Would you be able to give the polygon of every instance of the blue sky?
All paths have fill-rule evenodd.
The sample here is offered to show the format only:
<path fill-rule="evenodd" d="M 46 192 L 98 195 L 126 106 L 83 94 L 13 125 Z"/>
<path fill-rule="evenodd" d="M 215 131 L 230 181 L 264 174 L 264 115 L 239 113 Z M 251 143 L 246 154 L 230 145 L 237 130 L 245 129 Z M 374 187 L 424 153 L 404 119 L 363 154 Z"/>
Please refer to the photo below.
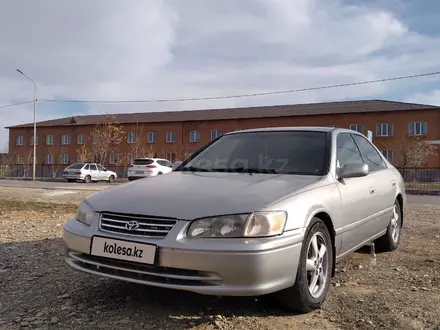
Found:
<path fill-rule="evenodd" d="M 129 2 L 104 0 L 87 1 L 47 0 L 28 2 L 21 0 L 5 0 L 0 3 L 0 37 L 2 44 L 0 55 L 0 105 L 32 99 L 32 84 L 16 72 L 17 67 L 37 81 L 39 99 L 79 100 L 161 99 L 250 93 L 302 88 L 378 79 L 440 70 L 440 0 L 246 0 L 234 1 L 212 0 L 133 0 Z M 137 104 L 38 103 L 38 120 L 79 114 L 197 109 L 378 98 L 440 105 L 440 76 L 328 90 L 248 98 L 203 101 Z M 22 106 L 0 109 L 0 123 L 5 126 L 32 121 L 32 103 Z M 0 149 L 7 141 L 7 130 L 0 129 Z"/>

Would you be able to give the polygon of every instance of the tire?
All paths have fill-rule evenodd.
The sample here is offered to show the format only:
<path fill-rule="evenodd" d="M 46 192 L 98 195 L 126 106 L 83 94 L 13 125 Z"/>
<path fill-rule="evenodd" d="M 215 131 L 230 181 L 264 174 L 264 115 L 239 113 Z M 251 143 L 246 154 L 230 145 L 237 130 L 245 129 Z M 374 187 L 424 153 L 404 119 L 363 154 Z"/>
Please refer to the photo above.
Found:
<path fill-rule="evenodd" d="M 394 206 L 393 213 L 389 224 L 387 228 L 387 232 L 376 240 L 374 241 L 376 249 L 376 251 L 381 252 L 390 252 L 395 250 L 399 247 L 401 235 L 402 221 L 402 213 L 399 201 L 396 199 Z"/>
<path fill-rule="evenodd" d="M 162 172 L 158 172 L 158 175 L 162 175 L 163 173 Z"/>
<path fill-rule="evenodd" d="M 91 183 L 92 179 L 91 181 L 91 177 L 92 176 L 88 175 L 84 178 L 84 182 L 87 183 Z"/>
<path fill-rule="evenodd" d="M 110 176 L 108 181 L 110 182 L 108 183 L 113 183 L 115 181 L 115 177 L 112 175 Z"/>
<path fill-rule="evenodd" d="M 313 218 L 303 242 L 296 277 L 295 283 L 292 287 L 282 290 L 275 295 L 282 308 L 301 313 L 307 313 L 320 308 L 326 299 L 329 289 L 331 281 L 333 262 L 333 249 L 331 237 L 328 229 L 322 220 L 318 218 Z M 324 245 L 326 249 L 325 254 L 319 260 L 314 260 L 316 251 L 313 247 L 315 239 L 316 238 L 318 250 Z M 317 278 L 316 286 L 312 289 L 317 289 L 317 292 L 311 292 L 309 286 L 314 278 Z M 309 262 L 310 270 L 307 270 L 308 259 L 313 261 Z M 318 284 L 324 278 L 323 282 L 318 287 Z M 317 264 L 319 268 L 315 268 Z"/>

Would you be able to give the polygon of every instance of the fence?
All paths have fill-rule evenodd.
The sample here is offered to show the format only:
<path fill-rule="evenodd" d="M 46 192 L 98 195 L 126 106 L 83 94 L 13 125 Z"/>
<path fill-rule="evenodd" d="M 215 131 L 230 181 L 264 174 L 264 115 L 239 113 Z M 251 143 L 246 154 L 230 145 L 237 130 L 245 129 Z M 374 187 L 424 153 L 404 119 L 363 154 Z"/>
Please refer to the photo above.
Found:
<path fill-rule="evenodd" d="M 398 167 L 398 169 L 402 175 L 406 184 L 407 189 L 434 190 L 440 190 L 440 168 L 404 167 Z M 12 164 L 10 165 L 0 165 L 0 177 L 19 178 L 28 178 L 32 176 L 32 164 Z M 44 179 L 46 178 L 61 179 L 63 170 L 69 165 L 59 164 L 36 164 L 36 177 Z M 106 168 L 117 173 L 119 178 L 127 178 L 128 165 L 107 165 Z"/>
<path fill-rule="evenodd" d="M 0 165 L 0 178 L 28 178 L 32 177 L 32 164 L 12 164 L 8 165 Z M 36 177 L 42 179 L 61 179 L 63 171 L 68 165 L 62 164 L 36 164 Z M 116 172 L 119 178 L 126 178 L 127 176 L 128 166 L 116 165 L 109 165 L 105 167 L 109 170 Z"/>

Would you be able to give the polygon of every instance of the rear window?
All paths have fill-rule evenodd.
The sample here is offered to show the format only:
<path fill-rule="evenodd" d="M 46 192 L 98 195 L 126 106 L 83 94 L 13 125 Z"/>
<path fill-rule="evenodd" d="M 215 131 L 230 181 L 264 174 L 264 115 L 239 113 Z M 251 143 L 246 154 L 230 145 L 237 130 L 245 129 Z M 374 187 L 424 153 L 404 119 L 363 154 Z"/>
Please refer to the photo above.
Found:
<path fill-rule="evenodd" d="M 133 161 L 133 165 L 149 165 L 155 162 L 153 161 L 155 160 L 149 159 L 136 159 Z"/>
<path fill-rule="evenodd" d="M 83 163 L 76 163 L 71 165 L 66 169 L 81 169 L 83 168 L 85 164 Z"/>

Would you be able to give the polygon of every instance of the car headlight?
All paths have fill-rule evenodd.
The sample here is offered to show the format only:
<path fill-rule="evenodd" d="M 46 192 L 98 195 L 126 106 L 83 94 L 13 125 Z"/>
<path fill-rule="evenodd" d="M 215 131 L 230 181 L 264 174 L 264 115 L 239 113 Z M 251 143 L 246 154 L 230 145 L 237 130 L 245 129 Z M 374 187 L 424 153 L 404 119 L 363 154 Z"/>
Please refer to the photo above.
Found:
<path fill-rule="evenodd" d="M 287 216 L 286 212 L 282 211 L 268 211 L 266 212 L 254 212 L 250 214 L 241 214 L 220 216 L 195 220 L 190 226 L 188 230 L 188 236 L 192 238 L 233 238 L 256 237 L 265 237 L 283 234 Z"/>
<path fill-rule="evenodd" d="M 96 213 L 88 204 L 87 202 L 83 201 L 80 205 L 77 211 L 76 215 L 76 219 L 81 222 L 87 225 L 91 225 L 91 222 Z"/>

